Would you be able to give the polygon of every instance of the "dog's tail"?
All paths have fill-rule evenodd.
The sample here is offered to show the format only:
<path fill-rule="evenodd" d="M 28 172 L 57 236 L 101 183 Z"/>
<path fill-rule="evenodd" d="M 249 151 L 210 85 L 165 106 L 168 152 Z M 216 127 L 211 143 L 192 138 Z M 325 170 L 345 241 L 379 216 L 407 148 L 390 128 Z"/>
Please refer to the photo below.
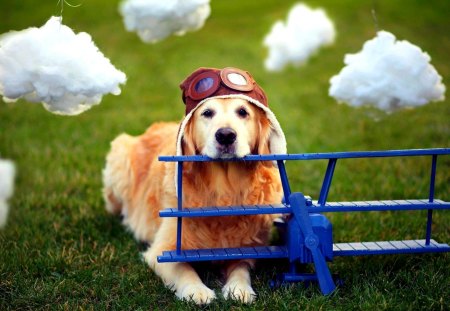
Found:
<path fill-rule="evenodd" d="M 103 171 L 103 194 L 106 204 L 106 210 L 113 214 L 119 214 L 126 215 L 128 202 L 130 201 L 130 196 L 133 180 L 133 171 L 131 165 L 130 153 L 137 140 L 137 138 L 125 134 L 121 134 L 111 142 L 111 149 L 106 159 L 106 165 Z"/>

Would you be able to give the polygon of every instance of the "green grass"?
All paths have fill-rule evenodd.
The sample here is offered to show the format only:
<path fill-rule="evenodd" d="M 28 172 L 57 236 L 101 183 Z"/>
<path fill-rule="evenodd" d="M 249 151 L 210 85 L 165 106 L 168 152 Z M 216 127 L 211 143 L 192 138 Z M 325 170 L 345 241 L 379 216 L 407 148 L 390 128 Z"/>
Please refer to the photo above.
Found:
<path fill-rule="evenodd" d="M 196 309 L 195 305 L 177 300 L 173 295 L 140 259 L 141 247 L 121 225 L 120 220 L 105 213 L 101 196 L 101 172 L 110 141 L 121 132 L 140 134 L 153 121 L 181 119 L 184 110 L 178 87 L 179 82 L 198 66 L 237 66 L 249 70 L 266 91 L 271 105 L 286 133 L 289 149 L 291 153 L 441 147 L 450 147 L 450 100 L 388 115 L 338 104 L 328 96 L 329 78 L 341 69 L 344 54 L 360 50 L 362 43 L 376 35 L 371 13 L 372 3 L 376 4 L 379 27 L 420 46 L 430 54 L 434 65 L 449 87 L 450 23 L 448 17 L 450 2 L 441 0 L 377 1 L 306 1 L 313 6 L 323 6 L 335 22 L 338 33 L 335 45 L 322 50 L 300 69 L 289 68 L 282 73 L 267 73 L 261 65 L 266 53 L 261 43 L 274 20 L 284 18 L 294 1 L 263 0 L 259 1 L 212 1 L 212 14 L 202 30 L 182 37 L 173 37 L 155 45 L 145 45 L 133 34 L 125 31 L 115 2 L 104 0 L 81 1 L 80 8 L 64 8 L 64 23 L 76 30 L 90 33 L 99 47 L 115 66 L 127 73 L 128 79 L 121 96 L 105 95 L 102 104 L 77 117 L 63 117 L 50 114 L 39 105 L 20 101 L 15 104 L 0 103 L 0 154 L 17 162 L 18 175 L 8 225 L 0 233 L 0 310 L 39 309 L 120 309 L 142 310 L 155 309 Z M 299 285 L 272 290 L 267 285 L 269 280 L 286 265 L 281 261 L 262 261 L 253 273 L 253 283 L 259 297 L 254 305 L 244 306 L 221 298 L 210 305 L 211 310 L 319 310 L 401 310 L 450 310 L 450 255 L 438 255 L 337 258 L 329 267 L 345 281 L 330 297 L 322 297 L 317 285 L 306 287 Z M 427 197 L 430 159 L 426 158 L 378 160 L 339 161 L 329 200 L 420 198 Z M 425 216 L 424 212 L 331 214 L 336 241 L 420 238 L 424 236 Z M 41 25 L 51 16 L 59 13 L 56 1 L 0 1 L 0 33 Z M 287 164 L 293 188 L 317 198 L 326 162 L 303 162 Z M 450 200 L 450 158 L 440 157 L 435 192 L 440 199 Z M 435 212 L 434 237 L 441 242 L 450 242 L 450 215 L 445 212 Z M 220 291 L 220 274 L 214 265 L 200 271 L 209 286 Z"/>

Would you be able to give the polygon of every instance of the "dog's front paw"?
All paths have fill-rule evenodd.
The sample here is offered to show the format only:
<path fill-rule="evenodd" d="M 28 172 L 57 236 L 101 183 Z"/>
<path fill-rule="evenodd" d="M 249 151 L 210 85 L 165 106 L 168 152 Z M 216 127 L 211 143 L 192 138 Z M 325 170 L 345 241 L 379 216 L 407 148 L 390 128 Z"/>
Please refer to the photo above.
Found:
<path fill-rule="evenodd" d="M 255 300 L 256 296 L 256 294 L 250 285 L 246 283 L 238 282 L 230 282 L 225 285 L 222 290 L 223 295 L 225 298 L 229 298 L 240 301 L 247 304 L 251 303 Z"/>
<path fill-rule="evenodd" d="M 176 292 L 176 296 L 181 299 L 186 300 L 190 300 L 194 301 L 197 305 L 209 304 L 212 300 L 216 298 L 215 292 L 203 284 L 196 284 L 194 285 L 188 285 L 181 289 Z"/>

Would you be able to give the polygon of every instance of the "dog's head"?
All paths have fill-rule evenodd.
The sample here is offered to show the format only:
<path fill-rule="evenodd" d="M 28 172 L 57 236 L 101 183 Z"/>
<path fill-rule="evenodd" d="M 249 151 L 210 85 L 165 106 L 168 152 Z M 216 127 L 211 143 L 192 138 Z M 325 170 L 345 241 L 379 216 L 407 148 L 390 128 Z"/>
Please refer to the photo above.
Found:
<path fill-rule="evenodd" d="M 202 154 L 212 158 L 227 158 L 242 157 L 251 154 L 266 154 L 270 153 L 269 140 L 271 128 L 270 123 L 264 111 L 258 107 L 241 98 L 211 98 L 195 111 L 186 126 L 184 133 L 182 146 L 184 155 Z"/>
<path fill-rule="evenodd" d="M 186 106 L 186 115 L 181 124 L 177 139 L 176 155 L 204 155 L 214 158 L 224 158 L 243 157 L 250 154 L 286 153 L 286 142 L 284 134 L 275 116 L 268 106 L 268 100 L 263 90 L 248 72 L 236 68 L 228 67 L 223 69 L 209 68 L 199 68 L 190 75 L 181 83 L 182 99 Z"/>

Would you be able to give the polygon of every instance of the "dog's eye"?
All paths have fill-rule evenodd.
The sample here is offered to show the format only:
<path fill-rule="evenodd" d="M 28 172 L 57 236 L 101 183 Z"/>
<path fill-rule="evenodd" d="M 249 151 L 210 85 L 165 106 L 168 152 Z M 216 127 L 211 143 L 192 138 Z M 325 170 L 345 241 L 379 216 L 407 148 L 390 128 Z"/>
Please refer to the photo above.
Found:
<path fill-rule="evenodd" d="M 203 111 L 201 115 L 205 117 L 206 118 L 212 118 L 214 115 L 214 111 L 210 110 L 211 109 L 207 109 Z"/>
<path fill-rule="evenodd" d="M 244 118 L 248 116 L 249 114 L 245 108 L 240 108 L 237 112 L 239 116 Z"/>

